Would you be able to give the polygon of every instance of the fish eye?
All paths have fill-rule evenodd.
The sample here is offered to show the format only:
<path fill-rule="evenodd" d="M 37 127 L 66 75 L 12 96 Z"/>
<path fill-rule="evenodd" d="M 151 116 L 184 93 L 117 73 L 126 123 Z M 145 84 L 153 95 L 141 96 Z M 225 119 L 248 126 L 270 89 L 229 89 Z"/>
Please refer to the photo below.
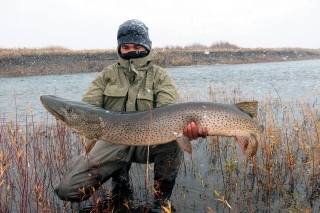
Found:
<path fill-rule="evenodd" d="M 66 109 L 67 113 L 71 113 L 72 111 L 72 107 L 71 109 L 70 107 Z"/>

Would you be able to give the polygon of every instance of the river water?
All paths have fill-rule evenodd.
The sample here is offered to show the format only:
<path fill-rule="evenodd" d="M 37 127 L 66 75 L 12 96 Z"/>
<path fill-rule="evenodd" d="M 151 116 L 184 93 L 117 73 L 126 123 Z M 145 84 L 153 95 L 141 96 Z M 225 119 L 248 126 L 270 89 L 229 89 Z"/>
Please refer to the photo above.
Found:
<path fill-rule="evenodd" d="M 225 91 L 240 91 L 243 96 L 257 100 L 263 100 L 266 95 L 279 98 L 283 101 L 287 100 L 291 101 L 303 99 L 307 99 L 311 102 L 316 102 L 320 96 L 320 60 L 302 61 L 252 64 L 230 65 L 200 66 L 194 66 L 171 68 L 166 69 L 169 73 L 176 83 L 183 97 L 193 93 L 196 100 L 205 100 L 206 96 L 209 92 L 209 84 L 214 90 Z M 0 115 L 8 117 L 12 114 L 17 114 L 22 120 L 31 109 L 36 121 L 48 115 L 39 100 L 40 95 L 49 94 L 54 94 L 64 98 L 76 101 L 81 101 L 82 96 L 90 83 L 98 73 L 81 73 L 79 74 L 72 74 L 41 76 L 34 76 L 7 78 L 0 78 Z"/>
<path fill-rule="evenodd" d="M 194 142 L 195 147 L 192 156 L 185 154 L 183 167 L 179 173 L 172 197 L 174 206 L 179 208 L 179 212 L 252 212 L 256 211 L 263 212 L 281 212 L 281 208 L 296 208 L 295 199 L 302 203 L 311 198 L 316 201 L 304 208 L 320 209 L 320 200 L 313 193 L 320 192 L 320 181 L 311 181 L 315 189 L 311 189 L 308 181 L 310 169 L 304 169 L 308 164 L 303 160 L 310 156 L 305 157 L 300 149 L 296 148 L 295 159 L 296 172 L 294 176 L 294 185 L 290 181 L 285 163 L 279 164 L 286 157 L 281 154 L 286 147 L 284 143 L 278 143 L 281 150 L 278 156 L 274 156 L 274 165 L 280 168 L 274 176 L 269 174 L 275 181 L 269 179 L 265 180 L 264 167 L 266 159 L 261 152 L 257 154 L 261 167 L 256 178 L 251 172 L 245 173 L 246 169 L 240 162 L 244 155 L 238 150 L 235 154 L 233 147 L 234 141 L 220 140 L 219 143 L 214 143 L 208 139 L 206 143 Z M 227 101 L 234 102 L 234 100 L 225 100 L 226 93 L 235 98 L 262 101 L 268 98 L 279 99 L 283 102 L 288 101 L 293 102 L 302 100 L 311 103 L 313 107 L 319 109 L 320 85 L 320 60 L 234 65 L 196 66 L 170 68 L 166 69 L 174 80 L 185 100 L 207 100 L 210 89 L 217 93 L 215 100 L 223 102 Z M 73 74 L 4 78 L 0 78 L 0 120 L 15 119 L 22 123 L 31 112 L 35 122 L 47 118 L 48 114 L 40 102 L 39 97 L 45 94 L 53 94 L 75 101 L 79 101 L 90 83 L 98 73 Z M 142 206 L 146 199 L 152 197 L 152 190 L 147 196 L 144 189 L 145 185 L 145 165 L 135 164 L 130 171 L 135 190 L 135 195 Z M 63 208 L 67 205 L 56 198 L 51 187 L 45 192 L 56 204 L 55 209 Z M 57 176 L 57 169 L 50 170 L 50 175 Z M 41 164 L 41 160 L 35 155 L 35 164 Z M 57 147 L 54 140 L 53 151 L 47 153 L 48 157 Z M 10 163 L 9 169 L 14 169 L 15 163 Z M 226 202 L 230 203 L 234 210 L 230 210 Z M 33 169 L 36 165 L 31 164 L 28 169 Z M 11 147 L 10 142 L 2 147 Z M 54 167 L 51 162 L 48 167 Z M 269 181 L 275 185 L 268 185 Z M 3 187 L 2 192 L 8 190 Z M 30 203 L 35 203 L 31 198 Z M 52 180 L 56 184 L 58 180 Z M 20 189 L 16 193 L 20 195 Z M 90 207 L 90 203 L 85 205 Z"/>

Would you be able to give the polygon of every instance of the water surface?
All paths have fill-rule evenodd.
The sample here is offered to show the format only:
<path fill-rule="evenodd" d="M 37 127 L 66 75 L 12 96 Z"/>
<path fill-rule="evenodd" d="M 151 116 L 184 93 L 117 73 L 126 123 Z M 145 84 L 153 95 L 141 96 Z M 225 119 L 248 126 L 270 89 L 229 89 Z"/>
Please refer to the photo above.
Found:
<path fill-rule="evenodd" d="M 282 62 L 274 63 L 249 64 L 235 65 L 195 66 L 168 68 L 166 69 L 177 84 L 179 90 L 184 97 L 193 92 L 197 100 L 206 100 L 209 90 L 209 85 L 214 89 L 229 91 L 240 90 L 243 96 L 258 100 L 263 100 L 266 95 L 280 98 L 283 101 L 288 100 L 290 101 L 306 99 L 312 102 L 317 102 L 320 95 L 320 60 L 311 60 L 307 61 Z M 79 74 L 71 74 L 57 75 L 4 78 L 0 78 L 0 114 L 6 114 L 6 116 L 17 113 L 21 119 L 31 110 L 37 120 L 48 115 L 40 102 L 39 97 L 42 95 L 52 94 L 75 101 L 81 101 L 82 96 L 87 89 L 90 83 L 98 73 L 81 73 Z"/>
<path fill-rule="evenodd" d="M 257 155 L 259 164 L 257 175 L 251 172 L 252 163 L 248 165 L 249 169 L 244 166 L 243 155 L 232 139 L 221 139 L 218 143 L 209 138 L 193 142 L 194 150 L 192 155 L 185 154 L 183 164 L 178 176 L 171 200 L 179 212 L 213 212 L 209 209 L 218 212 L 246 212 L 250 210 L 262 212 L 280 212 L 284 209 L 293 211 L 297 204 L 306 203 L 300 208 L 314 210 L 319 209 L 320 183 L 318 179 L 311 180 L 310 153 L 305 149 L 296 146 L 288 153 L 288 143 L 303 139 L 302 143 L 310 144 L 315 143 L 314 132 L 303 138 L 304 128 L 294 128 L 294 134 L 288 136 L 285 131 L 280 131 L 280 139 L 275 146 L 279 151 L 272 158 L 274 170 L 272 175 L 267 176 L 265 166 L 268 159 L 260 149 Z M 207 100 L 210 87 L 221 94 L 221 101 L 225 101 L 223 98 L 224 92 L 234 92 L 236 96 L 242 96 L 260 101 L 270 98 L 280 99 L 284 102 L 307 101 L 314 107 L 319 109 L 320 86 L 320 60 L 306 61 L 254 64 L 180 67 L 167 69 L 178 86 L 180 92 L 185 98 L 194 93 L 192 98 L 198 100 Z M 72 100 L 79 101 L 90 83 L 98 73 L 75 74 L 5 78 L 0 78 L 0 118 L 9 119 L 10 115 L 16 116 L 19 122 L 25 121 L 25 117 L 32 110 L 35 121 L 46 118 L 48 114 L 41 104 L 39 99 L 40 95 L 53 94 Z M 74 133 L 68 142 L 56 140 L 55 136 L 61 134 L 54 131 L 50 135 L 54 138 L 48 146 L 50 134 L 40 136 L 41 140 L 35 148 L 32 143 L 22 143 L 22 151 L 32 145 L 29 152 L 40 153 L 31 156 L 31 165 L 25 168 L 29 171 L 30 191 L 33 191 L 34 169 L 47 171 L 43 179 L 48 175 L 53 177 L 45 193 L 50 199 L 50 208 L 58 211 L 65 208 L 71 211 L 68 205 L 58 199 L 53 192 L 53 185 L 57 183 L 66 166 L 58 167 L 66 162 L 48 162 L 48 166 L 42 168 L 44 160 L 57 153 L 65 153 L 65 147 L 72 146 L 72 156 L 67 159 L 69 164 L 82 152 L 83 146 L 79 141 L 79 136 Z M 142 206 L 152 199 L 152 167 L 135 163 L 130 171 L 132 184 L 134 188 L 135 202 Z M 13 179 L 17 182 L 15 194 L 17 203 L 11 201 L 11 205 L 21 206 L 18 202 L 23 184 L 19 184 L 19 178 L 15 179 L 19 171 L 15 168 L 16 164 L 12 161 L 6 170 L 13 174 L 8 182 Z M 295 160 L 295 166 L 294 175 L 290 176 L 286 160 L 287 153 L 294 154 Z M 0 138 L 8 143 L 0 143 L 4 150 L 13 147 L 9 139 Z M 77 208 L 82 205 L 90 211 L 91 199 L 87 203 L 83 203 L 73 209 Z M 149 182 L 145 181 L 145 168 L 148 168 L 150 173 Z M 31 207 L 35 202 L 32 196 L 28 196 L 28 203 Z M 103 185 L 106 189 L 100 190 L 107 194 L 110 181 Z M 223 202 L 224 198 L 233 207 L 232 211 Z M 7 188 L 2 184 L 1 193 L 7 193 Z M 272 137 L 264 140 L 274 142 Z M 32 141 L 33 135 L 29 135 L 28 140 Z M 292 126 L 290 122 L 288 127 L 284 126 L 284 130 Z M 49 149 L 43 157 L 43 152 Z M 294 184 L 290 181 L 293 176 Z M 35 137 L 35 144 L 39 138 Z M 132 210 L 124 212 L 137 212 Z M 120 199 L 120 204 L 124 201 Z"/>

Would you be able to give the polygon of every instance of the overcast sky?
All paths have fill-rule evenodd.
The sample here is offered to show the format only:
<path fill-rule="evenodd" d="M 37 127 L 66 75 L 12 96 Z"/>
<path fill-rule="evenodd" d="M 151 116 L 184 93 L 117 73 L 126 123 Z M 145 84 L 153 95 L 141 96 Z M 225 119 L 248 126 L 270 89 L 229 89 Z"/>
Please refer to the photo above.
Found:
<path fill-rule="evenodd" d="M 284 47 L 320 48 L 320 0 L 196 0 L 192 1 L 182 0 L 163 0 L 159 1 L 145 0 L 130 1 L 126 0 L 38 0 L 0 0 L 0 48 L 19 48 L 23 47 L 34 48 L 53 46 L 60 46 L 71 49 L 107 49 L 116 48 L 117 43 L 116 36 L 119 25 L 129 19 L 138 19 L 144 22 L 149 28 L 149 34 L 154 47 L 163 47 L 169 45 L 175 45 L 184 46 L 196 43 L 208 45 L 221 41 L 226 41 L 241 47 L 261 47 L 265 48 Z"/>

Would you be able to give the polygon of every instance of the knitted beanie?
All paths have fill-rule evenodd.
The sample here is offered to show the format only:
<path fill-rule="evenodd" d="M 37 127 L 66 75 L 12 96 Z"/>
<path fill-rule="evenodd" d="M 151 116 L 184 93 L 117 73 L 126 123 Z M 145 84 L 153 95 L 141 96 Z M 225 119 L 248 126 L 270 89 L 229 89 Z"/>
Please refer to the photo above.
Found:
<path fill-rule="evenodd" d="M 140 21 L 135 19 L 131 19 L 126 21 L 122 24 L 119 27 L 117 35 L 118 45 L 118 53 L 121 45 L 127 43 L 131 43 L 140 45 L 144 46 L 147 49 L 148 53 L 151 49 L 152 42 L 149 38 L 148 32 L 148 28 L 144 23 Z"/>

